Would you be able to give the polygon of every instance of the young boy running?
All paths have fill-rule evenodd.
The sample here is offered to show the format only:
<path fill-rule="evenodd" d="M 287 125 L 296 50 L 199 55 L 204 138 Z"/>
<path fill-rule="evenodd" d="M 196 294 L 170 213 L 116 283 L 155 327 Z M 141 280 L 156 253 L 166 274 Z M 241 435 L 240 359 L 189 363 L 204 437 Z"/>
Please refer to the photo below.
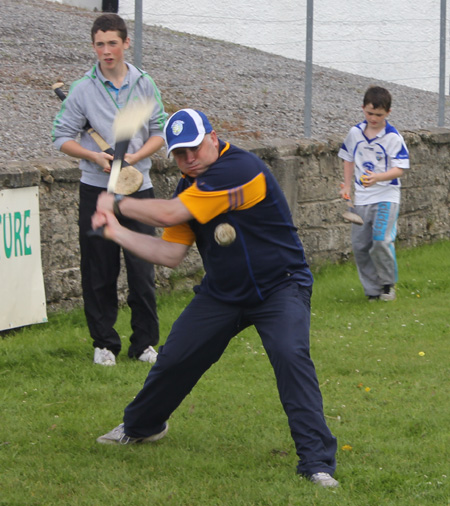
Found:
<path fill-rule="evenodd" d="M 403 138 L 399 133 L 387 120 L 391 110 L 391 95 L 387 89 L 374 85 L 366 91 L 363 102 L 364 121 L 351 128 L 338 154 L 344 161 L 344 184 L 340 192 L 342 196 L 351 194 L 352 181 L 354 185 L 354 201 L 356 213 L 364 220 L 364 225 L 352 225 L 351 239 L 358 272 L 365 294 L 371 300 L 379 299 L 390 302 L 396 298 L 395 287 L 398 275 L 394 241 L 396 237 L 400 200 L 400 178 L 409 167 L 409 153 Z"/>

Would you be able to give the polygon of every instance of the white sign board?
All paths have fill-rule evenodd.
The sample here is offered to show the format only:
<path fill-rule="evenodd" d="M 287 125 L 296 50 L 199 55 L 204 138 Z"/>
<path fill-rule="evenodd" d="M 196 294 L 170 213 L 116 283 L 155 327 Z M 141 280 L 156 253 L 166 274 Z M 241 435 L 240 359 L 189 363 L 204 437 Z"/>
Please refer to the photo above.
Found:
<path fill-rule="evenodd" d="M 39 196 L 38 187 L 0 190 L 0 330 L 9 329 L 35 323 L 47 322 L 46 303 L 41 258 L 39 204 Z"/>

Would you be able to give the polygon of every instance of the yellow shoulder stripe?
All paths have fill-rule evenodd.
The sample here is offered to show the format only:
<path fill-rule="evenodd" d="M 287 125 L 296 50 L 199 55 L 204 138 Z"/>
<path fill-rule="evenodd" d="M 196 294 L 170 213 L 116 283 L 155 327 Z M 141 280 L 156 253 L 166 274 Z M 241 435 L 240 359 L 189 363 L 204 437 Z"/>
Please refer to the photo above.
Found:
<path fill-rule="evenodd" d="M 180 199 L 199 223 L 206 223 L 220 214 L 230 211 L 247 209 L 252 207 L 264 199 L 267 191 L 266 182 L 264 174 L 260 173 L 253 179 L 244 185 L 229 190 L 215 191 L 203 191 L 199 189 L 196 182 L 191 186 L 178 195 Z"/>

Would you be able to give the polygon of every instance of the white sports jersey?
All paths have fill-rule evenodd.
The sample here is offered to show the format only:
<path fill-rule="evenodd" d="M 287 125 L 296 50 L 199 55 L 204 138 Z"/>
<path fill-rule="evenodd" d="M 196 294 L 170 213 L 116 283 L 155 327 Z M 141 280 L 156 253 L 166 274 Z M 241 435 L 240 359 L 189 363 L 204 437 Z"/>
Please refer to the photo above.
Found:
<path fill-rule="evenodd" d="M 351 128 L 338 154 L 339 157 L 348 162 L 354 162 L 355 194 L 354 205 L 364 205 L 382 202 L 391 202 L 400 203 L 400 179 L 379 182 L 370 187 L 364 187 L 360 181 L 361 176 L 368 171 L 383 173 L 394 167 L 409 169 L 409 154 L 404 140 L 400 133 L 391 125 L 387 121 L 385 128 L 372 139 L 368 139 L 364 133 L 368 122 L 364 121 Z"/>

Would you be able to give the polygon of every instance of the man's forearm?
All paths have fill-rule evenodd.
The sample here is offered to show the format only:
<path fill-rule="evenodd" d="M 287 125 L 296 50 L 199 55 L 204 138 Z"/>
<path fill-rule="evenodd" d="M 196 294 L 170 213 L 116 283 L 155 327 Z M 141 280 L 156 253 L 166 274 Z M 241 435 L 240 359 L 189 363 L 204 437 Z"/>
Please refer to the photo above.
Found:
<path fill-rule="evenodd" d="M 188 249 L 185 245 L 165 241 L 160 238 L 147 235 L 132 231 L 124 227 L 117 227 L 114 232 L 110 231 L 111 237 L 106 236 L 128 251 L 148 262 L 157 265 L 163 265 L 172 268 L 176 267 L 183 259 Z M 109 229 L 107 228 L 107 234 Z"/>
<path fill-rule="evenodd" d="M 163 199 L 137 199 L 125 197 L 117 204 L 121 215 L 155 227 L 169 227 L 190 221 L 194 217 L 184 205 L 179 198 L 167 200 Z M 114 196 L 103 192 L 99 197 L 97 205 L 97 209 L 100 211 L 114 212 L 113 201 L 114 203 Z"/>

